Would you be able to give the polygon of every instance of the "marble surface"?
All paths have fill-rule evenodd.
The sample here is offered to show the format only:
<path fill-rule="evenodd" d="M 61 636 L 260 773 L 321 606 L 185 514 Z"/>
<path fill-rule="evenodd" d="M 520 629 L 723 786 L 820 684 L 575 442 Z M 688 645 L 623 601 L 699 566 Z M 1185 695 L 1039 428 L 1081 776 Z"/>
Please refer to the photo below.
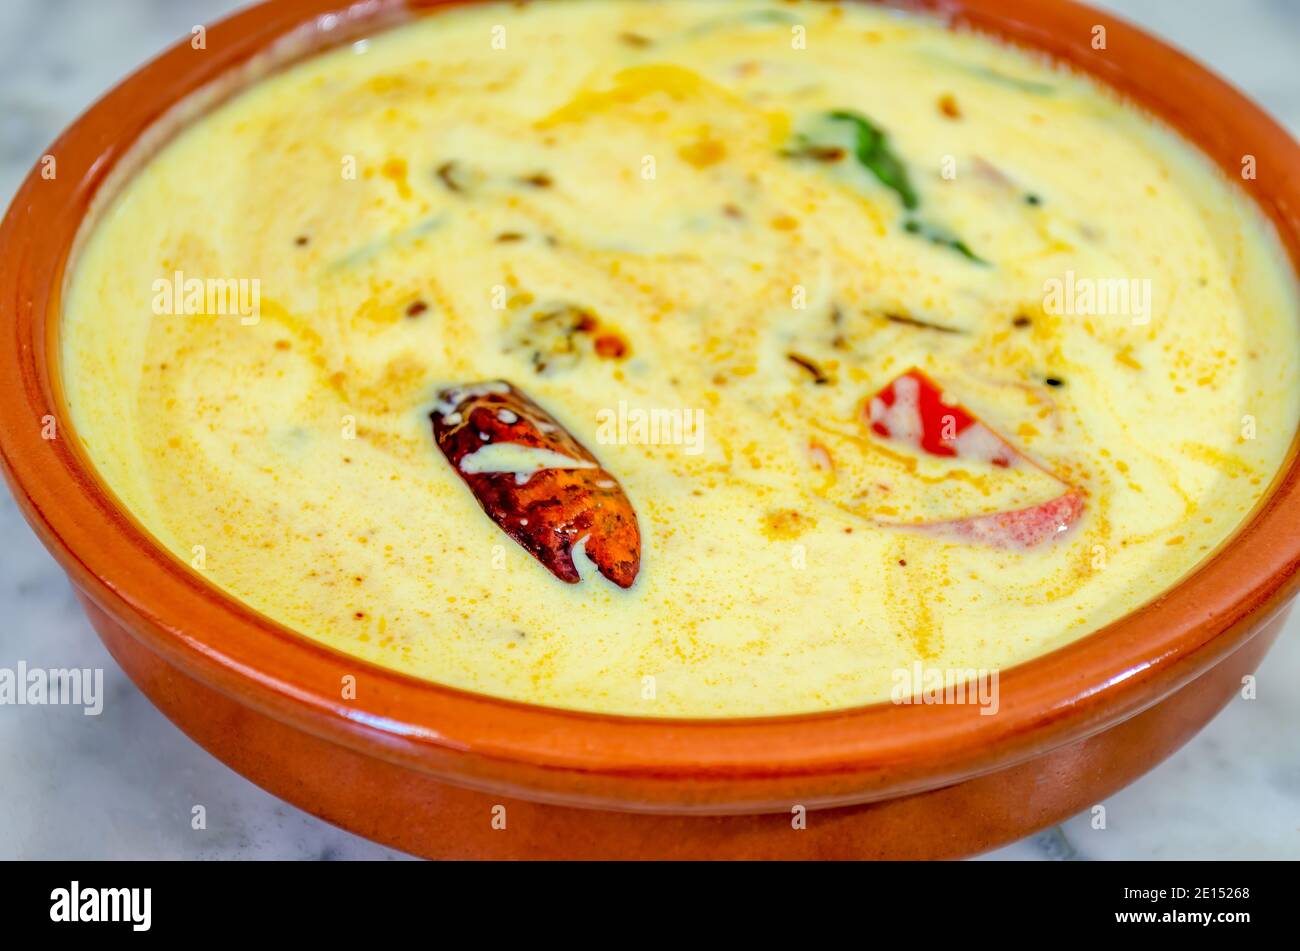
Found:
<path fill-rule="evenodd" d="M 105 693 L 102 715 L 85 717 L 78 707 L 0 705 L 0 858 L 401 858 L 395 853 L 323 823 L 259 790 L 200 749 L 162 717 L 115 666 L 84 619 L 63 576 L 24 522 L 7 491 L 0 490 L 0 666 L 102 667 Z M 1300 655 L 1300 619 L 1298 615 L 1258 673 L 1258 699 L 1235 701 L 1192 742 L 1147 776 L 1106 801 L 1106 830 L 1094 830 L 1087 814 L 986 856 L 993 859 L 1300 858 Z M 0 5 L 0 201 L 6 203 L 22 177 L 62 128 L 120 77 L 177 39 L 240 5 L 229 0 L 4 0 Z M 1300 3 L 1293 0 L 1102 0 L 1097 4 L 1119 12 L 1188 50 L 1245 89 L 1293 131 L 1300 134 L 1300 74 L 1294 56 L 1300 45 Z M 206 830 L 193 830 L 190 818 L 196 804 L 206 809 Z"/>

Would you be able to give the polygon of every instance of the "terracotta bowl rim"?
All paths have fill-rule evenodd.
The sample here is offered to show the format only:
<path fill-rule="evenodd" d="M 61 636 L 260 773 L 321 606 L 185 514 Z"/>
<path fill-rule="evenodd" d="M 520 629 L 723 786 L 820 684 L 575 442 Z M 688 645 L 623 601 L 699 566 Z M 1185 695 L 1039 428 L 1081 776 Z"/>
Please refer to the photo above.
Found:
<path fill-rule="evenodd" d="M 0 459 L 17 501 L 43 541 L 84 594 L 169 662 L 253 708 L 344 745 L 432 771 L 445 771 L 448 753 L 553 771 L 641 778 L 709 779 L 872 773 L 890 793 L 930 787 L 1010 765 L 1105 728 L 1150 706 L 1233 652 L 1296 593 L 1300 549 L 1300 473 L 1295 446 L 1264 500 L 1230 540 L 1177 585 L 1114 623 L 1059 649 L 1001 672 L 1001 711 L 983 718 L 973 706 L 880 704 L 827 712 L 757 718 L 690 720 L 605 715 L 530 705 L 422 681 L 334 651 L 255 613 L 165 551 L 113 500 L 72 433 L 57 373 L 55 337 L 65 272 L 79 229 L 100 187 L 138 139 L 178 103 L 220 77 L 234 75 L 278 41 L 308 35 L 310 45 L 332 45 L 380 29 L 418 9 L 442 6 L 441 0 L 282 0 L 252 7 L 206 28 L 207 52 L 197 54 L 186 39 L 122 81 L 78 119 L 51 148 L 59 174 L 46 181 L 39 163 L 22 184 L 0 228 L 6 265 L 0 273 Z M 1261 169 L 1252 197 L 1268 213 L 1300 268 L 1300 179 L 1270 172 L 1300 166 L 1300 147 L 1264 112 L 1202 66 L 1114 16 L 1065 0 L 1021 10 L 1008 0 L 917 0 L 909 5 L 947 16 L 956 26 L 990 32 L 1090 72 L 1175 127 L 1231 174 L 1247 142 Z M 1087 45 L 1093 23 L 1108 30 L 1108 52 L 1102 57 Z M 342 700 L 339 684 L 348 673 L 359 678 L 357 699 Z M 53 417 L 61 438 L 43 439 L 42 423 Z"/>

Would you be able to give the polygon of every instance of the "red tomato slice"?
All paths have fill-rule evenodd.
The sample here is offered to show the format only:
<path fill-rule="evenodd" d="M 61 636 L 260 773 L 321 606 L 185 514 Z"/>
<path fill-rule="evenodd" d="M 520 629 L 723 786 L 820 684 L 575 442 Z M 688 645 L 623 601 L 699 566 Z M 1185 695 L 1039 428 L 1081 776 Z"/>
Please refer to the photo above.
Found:
<path fill-rule="evenodd" d="M 890 382 L 870 399 L 863 413 L 873 432 L 880 437 L 905 444 L 925 454 L 1009 468 L 1026 465 L 1042 468 L 960 404 L 948 402 L 939 386 L 918 369 L 913 367 Z M 1051 540 L 1068 530 L 1085 510 L 1083 494 L 1059 478 L 1062 494 L 1034 506 L 976 516 L 906 526 L 1000 548 L 1029 548 Z"/>

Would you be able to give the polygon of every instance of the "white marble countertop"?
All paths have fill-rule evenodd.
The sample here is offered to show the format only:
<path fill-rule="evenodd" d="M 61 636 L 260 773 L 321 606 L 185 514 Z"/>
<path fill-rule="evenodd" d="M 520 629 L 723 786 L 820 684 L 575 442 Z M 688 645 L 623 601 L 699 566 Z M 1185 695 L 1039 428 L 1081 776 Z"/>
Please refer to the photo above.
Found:
<path fill-rule="evenodd" d="M 402 856 L 315 819 L 253 786 L 191 742 L 150 705 L 113 663 L 84 618 L 63 575 L 29 530 L 5 488 L 0 492 L 0 667 L 103 667 L 106 693 L 102 715 L 88 718 L 76 707 L 0 706 L 0 858 L 397 858 Z M 1107 830 L 1093 831 L 1086 815 L 989 855 L 997 859 L 1160 858 L 1300 858 L 1300 654 L 1299 611 L 1258 674 L 1258 700 L 1236 700 L 1193 741 L 1148 775 L 1107 801 Z M 240 5 L 232 0 L 5 0 L 0 5 L 0 203 L 6 203 L 26 171 L 64 126 L 120 77 L 191 30 Z M 1122 13 L 1208 62 L 1300 135 L 1300 76 L 1294 56 L 1300 47 L 1300 3 L 1295 0 L 1102 0 L 1098 4 Z M 207 829 L 191 830 L 192 805 L 206 806 Z"/>

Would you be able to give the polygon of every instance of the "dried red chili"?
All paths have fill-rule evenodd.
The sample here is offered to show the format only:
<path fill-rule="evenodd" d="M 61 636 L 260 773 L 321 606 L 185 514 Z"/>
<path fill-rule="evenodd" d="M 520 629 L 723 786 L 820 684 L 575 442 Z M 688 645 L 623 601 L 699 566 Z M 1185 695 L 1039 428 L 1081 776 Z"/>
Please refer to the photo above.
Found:
<path fill-rule="evenodd" d="M 595 456 L 532 399 L 507 382 L 497 381 L 450 388 L 441 392 L 431 418 L 436 443 L 491 519 L 562 581 L 574 584 L 582 580 L 571 553 L 579 544 L 602 575 L 621 587 L 631 587 L 640 567 L 640 535 L 636 514 L 617 480 L 601 466 Z M 545 453 L 548 464 L 529 471 L 497 471 L 471 463 L 486 447 L 505 443 Z"/>

